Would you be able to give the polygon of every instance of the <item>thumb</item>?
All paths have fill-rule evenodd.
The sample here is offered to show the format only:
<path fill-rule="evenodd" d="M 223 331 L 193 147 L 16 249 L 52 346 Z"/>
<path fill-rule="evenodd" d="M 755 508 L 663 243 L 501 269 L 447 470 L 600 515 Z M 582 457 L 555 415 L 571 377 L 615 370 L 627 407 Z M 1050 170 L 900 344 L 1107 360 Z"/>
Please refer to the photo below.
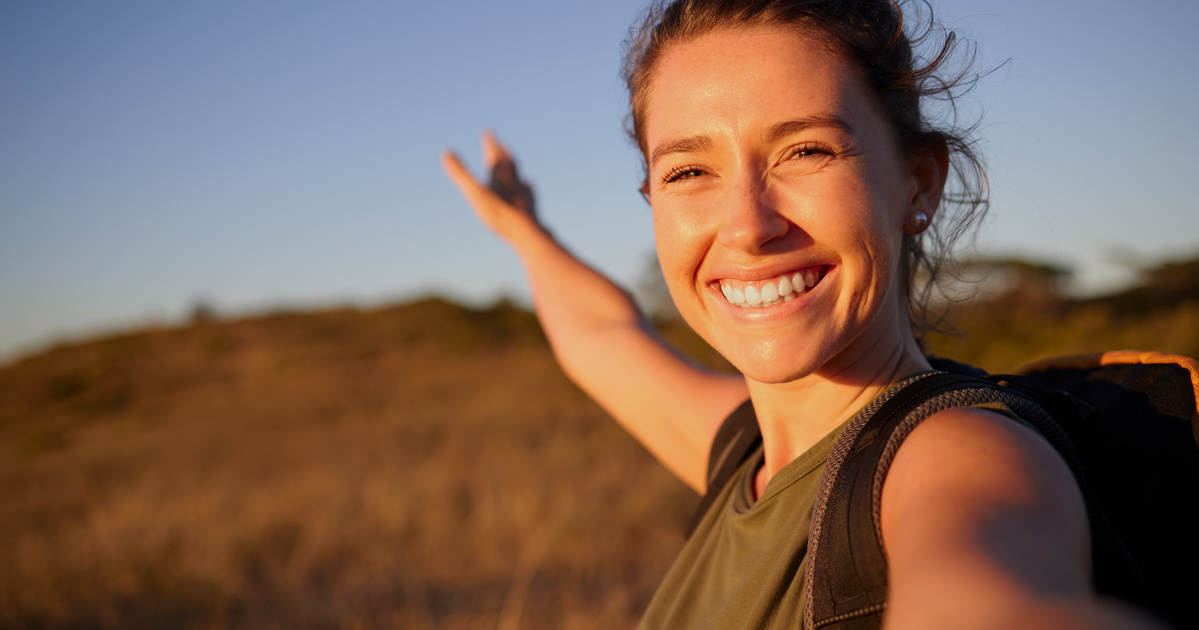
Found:
<path fill-rule="evenodd" d="M 451 181 L 465 194 L 467 188 L 478 185 L 477 181 L 466 166 L 462 162 L 460 158 L 451 150 L 444 150 L 441 155 L 441 163 L 443 170 Z"/>
<path fill-rule="evenodd" d="M 446 149 L 441 156 L 442 167 L 447 176 L 472 205 L 478 206 L 489 201 L 494 195 L 491 190 L 479 182 L 456 154 L 452 151 Z"/>

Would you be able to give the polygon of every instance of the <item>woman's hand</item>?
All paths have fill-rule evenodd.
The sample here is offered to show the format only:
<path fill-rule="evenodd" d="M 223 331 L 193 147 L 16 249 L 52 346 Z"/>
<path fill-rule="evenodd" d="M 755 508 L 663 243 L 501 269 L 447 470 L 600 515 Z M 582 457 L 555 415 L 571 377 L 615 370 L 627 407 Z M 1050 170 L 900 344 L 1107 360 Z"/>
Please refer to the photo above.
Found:
<path fill-rule="evenodd" d="M 482 222 L 507 240 L 511 240 L 518 226 L 534 226 L 544 231 L 536 219 L 534 198 L 532 188 L 520 178 L 515 163 L 507 149 L 500 144 L 491 132 L 484 132 L 481 139 L 485 165 L 490 174 L 487 185 L 480 183 L 453 152 L 447 151 L 442 154 L 442 165 L 447 175 L 466 198 Z"/>
<path fill-rule="evenodd" d="M 564 371 L 685 482 L 701 492 L 705 490 L 708 449 L 722 420 L 749 396 L 742 377 L 712 373 L 696 366 L 662 342 L 626 292 L 569 252 L 537 222 L 531 188 L 519 178 L 513 159 L 489 132 L 482 137 L 485 166 L 491 171 L 488 185 L 478 182 L 451 151 L 442 155 L 443 168 L 473 207 L 480 220 L 511 244 L 525 266 L 539 320 Z"/>

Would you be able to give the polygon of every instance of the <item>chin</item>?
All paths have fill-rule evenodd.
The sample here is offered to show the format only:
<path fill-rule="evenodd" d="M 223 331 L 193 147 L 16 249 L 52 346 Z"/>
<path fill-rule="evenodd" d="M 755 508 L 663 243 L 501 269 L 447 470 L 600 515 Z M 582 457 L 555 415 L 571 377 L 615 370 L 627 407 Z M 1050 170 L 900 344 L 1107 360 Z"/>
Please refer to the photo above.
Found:
<path fill-rule="evenodd" d="M 743 344 L 738 348 L 722 348 L 717 344 L 712 344 L 742 375 L 754 381 L 769 384 L 779 384 L 792 382 L 808 376 L 820 368 L 819 362 L 813 354 L 811 347 L 796 348 L 787 346 L 774 341 L 763 341 L 750 348 L 745 348 Z"/>
<path fill-rule="evenodd" d="M 781 365 L 777 362 L 763 361 L 729 361 L 747 378 L 759 383 L 770 384 L 782 384 L 796 381 L 809 375 L 816 370 L 794 365 Z"/>

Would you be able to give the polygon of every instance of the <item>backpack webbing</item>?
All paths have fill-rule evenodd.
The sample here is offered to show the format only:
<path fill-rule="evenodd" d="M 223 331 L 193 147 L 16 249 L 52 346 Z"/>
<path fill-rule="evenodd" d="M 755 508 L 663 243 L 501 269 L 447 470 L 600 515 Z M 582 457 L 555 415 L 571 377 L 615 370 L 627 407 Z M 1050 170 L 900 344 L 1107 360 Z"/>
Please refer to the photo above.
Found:
<path fill-rule="evenodd" d="M 1068 437 L 1039 404 L 991 382 L 964 375 L 937 373 L 907 383 L 875 411 L 866 409 L 846 428 L 829 458 L 820 483 L 809 542 L 804 609 L 805 628 L 872 629 L 880 626 L 887 593 L 887 566 L 879 515 L 882 488 L 890 465 L 902 442 L 921 421 L 942 410 L 1000 402 L 1038 429 L 1070 465 L 1086 494 L 1078 456 Z M 1120 545 L 1111 535 L 1102 512 L 1089 512 L 1095 543 L 1105 546 Z M 1127 556 L 1117 547 L 1116 554 Z"/>

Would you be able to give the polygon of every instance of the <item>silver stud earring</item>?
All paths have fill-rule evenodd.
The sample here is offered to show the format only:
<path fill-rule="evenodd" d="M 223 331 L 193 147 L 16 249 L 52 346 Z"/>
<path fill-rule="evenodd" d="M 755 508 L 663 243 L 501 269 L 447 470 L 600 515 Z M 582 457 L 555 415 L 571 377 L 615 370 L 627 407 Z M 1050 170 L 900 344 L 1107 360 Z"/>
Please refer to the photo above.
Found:
<path fill-rule="evenodd" d="M 918 231 L 923 231 L 929 224 L 929 219 L 928 215 L 921 211 L 917 211 L 910 216 L 910 223 L 913 228 Z"/>

